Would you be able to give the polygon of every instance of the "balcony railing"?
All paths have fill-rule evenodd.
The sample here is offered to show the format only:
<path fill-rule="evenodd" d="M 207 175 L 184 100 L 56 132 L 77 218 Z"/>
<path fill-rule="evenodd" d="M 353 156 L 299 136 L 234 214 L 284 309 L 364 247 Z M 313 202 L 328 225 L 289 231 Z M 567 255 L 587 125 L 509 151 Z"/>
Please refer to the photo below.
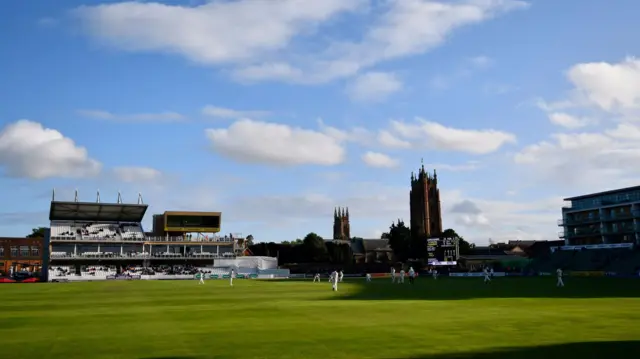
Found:
<path fill-rule="evenodd" d="M 558 226 L 576 225 L 593 223 L 597 223 L 601 220 L 599 216 L 593 216 L 595 217 L 577 218 L 572 218 L 562 219 L 558 220 Z"/>
<path fill-rule="evenodd" d="M 146 237 L 142 239 L 140 238 L 118 238 L 120 237 L 112 238 L 88 237 L 77 238 L 79 237 L 71 237 L 51 236 L 51 242 L 91 242 L 128 243 L 157 242 L 198 243 L 234 243 L 237 239 L 229 237 L 203 237 L 191 238 L 179 236 L 180 237 Z"/>
<path fill-rule="evenodd" d="M 558 233 L 559 238 L 563 239 L 590 236 L 600 236 L 601 234 L 600 228 L 595 228 L 593 229 L 582 229 L 573 231 L 569 231 L 565 232 L 563 231 Z"/>
<path fill-rule="evenodd" d="M 146 240 L 148 242 L 172 242 L 207 243 L 233 243 L 237 240 L 236 238 L 211 236 L 212 237 L 197 237 L 193 238 L 180 236 L 174 237 L 147 237 Z"/>
<path fill-rule="evenodd" d="M 222 254 L 212 253 L 189 253 L 185 255 L 178 253 L 155 253 L 151 254 L 147 253 L 122 254 L 105 252 L 101 253 L 96 252 L 79 254 L 75 255 L 72 253 L 59 253 L 51 253 L 50 258 L 53 260 L 90 260 L 94 259 L 105 260 L 142 260 L 147 259 L 151 260 L 166 259 L 170 260 L 217 259 L 227 259 L 236 258 L 235 254 L 228 252 Z"/>

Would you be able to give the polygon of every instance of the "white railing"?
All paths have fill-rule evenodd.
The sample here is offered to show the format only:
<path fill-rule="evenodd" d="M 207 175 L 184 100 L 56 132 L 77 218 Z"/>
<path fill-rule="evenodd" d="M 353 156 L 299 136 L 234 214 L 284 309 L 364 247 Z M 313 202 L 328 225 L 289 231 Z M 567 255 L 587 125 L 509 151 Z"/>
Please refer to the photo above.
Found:
<path fill-rule="evenodd" d="M 175 237 L 148 237 L 145 239 L 149 242 L 195 242 L 202 243 L 200 242 L 211 243 L 234 243 L 235 239 L 228 237 L 188 237 L 179 236 Z"/>
<path fill-rule="evenodd" d="M 230 259 L 235 258 L 235 255 L 228 253 L 219 254 L 213 253 L 189 253 L 186 255 L 179 253 L 152 253 L 154 254 L 144 253 L 123 254 L 117 253 L 106 253 L 94 252 L 75 254 L 71 253 L 51 252 L 50 259 L 86 260 L 87 259 L 187 259 L 218 258 Z"/>

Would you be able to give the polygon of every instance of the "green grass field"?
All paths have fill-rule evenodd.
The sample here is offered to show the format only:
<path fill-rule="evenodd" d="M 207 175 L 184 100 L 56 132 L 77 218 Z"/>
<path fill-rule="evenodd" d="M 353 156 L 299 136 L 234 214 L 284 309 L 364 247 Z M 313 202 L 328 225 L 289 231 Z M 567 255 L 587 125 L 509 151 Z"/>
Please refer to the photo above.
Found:
<path fill-rule="evenodd" d="M 260 358 L 322 359 L 337 358 L 395 358 L 399 359 L 428 358 L 496 358 L 500 359 L 541 358 L 614 358 L 629 357 L 640 353 L 640 279 L 567 278 L 565 288 L 556 289 L 554 277 L 537 278 L 498 278 L 488 285 L 484 285 L 481 278 L 462 278 L 420 279 L 415 286 L 392 284 L 385 278 L 366 284 L 361 278 L 342 283 L 338 293 L 333 293 L 328 282 L 238 280 L 232 289 L 226 280 L 211 280 L 200 286 L 196 281 L 116 281 L 83 283 L 11 284 L 0 286 L 0 358 L 93 359 L 145 358 L 149 359 Z"/>

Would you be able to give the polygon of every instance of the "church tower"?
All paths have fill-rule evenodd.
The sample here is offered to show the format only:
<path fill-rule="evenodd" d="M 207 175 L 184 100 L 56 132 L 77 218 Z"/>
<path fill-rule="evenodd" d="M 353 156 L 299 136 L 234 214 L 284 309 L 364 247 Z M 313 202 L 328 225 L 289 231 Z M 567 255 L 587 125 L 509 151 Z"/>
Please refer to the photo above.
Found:
<path fill-rule="evenodd" d="M 411 178 L 410 203 L 410 226 L 412 237 L 435 237 L 441 235 L 442 231 L 442 220 L 440 199 L 440 195 L 437 183 L 437 175 L 435 169 L 432 175 L 426 172 L 423 163 L 416 176 L 412 171 Z"/>
<path fill-rule="evenodd" d="M 340 240 L 351 240 L 350 232 L 349 213 L 348 208 L 335 208 L 334 211 L 333 239 Z"/>

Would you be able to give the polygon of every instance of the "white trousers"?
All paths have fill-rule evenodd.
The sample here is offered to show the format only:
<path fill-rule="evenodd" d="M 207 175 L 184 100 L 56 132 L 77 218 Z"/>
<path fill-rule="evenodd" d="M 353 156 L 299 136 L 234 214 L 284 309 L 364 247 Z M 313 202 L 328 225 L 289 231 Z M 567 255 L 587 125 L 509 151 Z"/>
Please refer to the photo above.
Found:
<path fill-rule="evenodd" d="M 485 275 L 484 278 L 484 282 L 490 282 L 491 280 L 492 279 L 488 276 L 490 275 Z"/>
<path fill-rule="evenodd" d="M 562 277 L 558 277 L 557 280 L 557 287 L 564 287 L 564 283 Z"/>
<path fill-rule="evenodd" d="M 233 286 L 233 279 L 231 276 L 230 281 L 230 286 Z"/>
<path fill-rule="evenodd" d="M 204 280 L 202 276 L 200 279 L 200 283 L 199 281 L 200 284 L 204 284 Z"/>

